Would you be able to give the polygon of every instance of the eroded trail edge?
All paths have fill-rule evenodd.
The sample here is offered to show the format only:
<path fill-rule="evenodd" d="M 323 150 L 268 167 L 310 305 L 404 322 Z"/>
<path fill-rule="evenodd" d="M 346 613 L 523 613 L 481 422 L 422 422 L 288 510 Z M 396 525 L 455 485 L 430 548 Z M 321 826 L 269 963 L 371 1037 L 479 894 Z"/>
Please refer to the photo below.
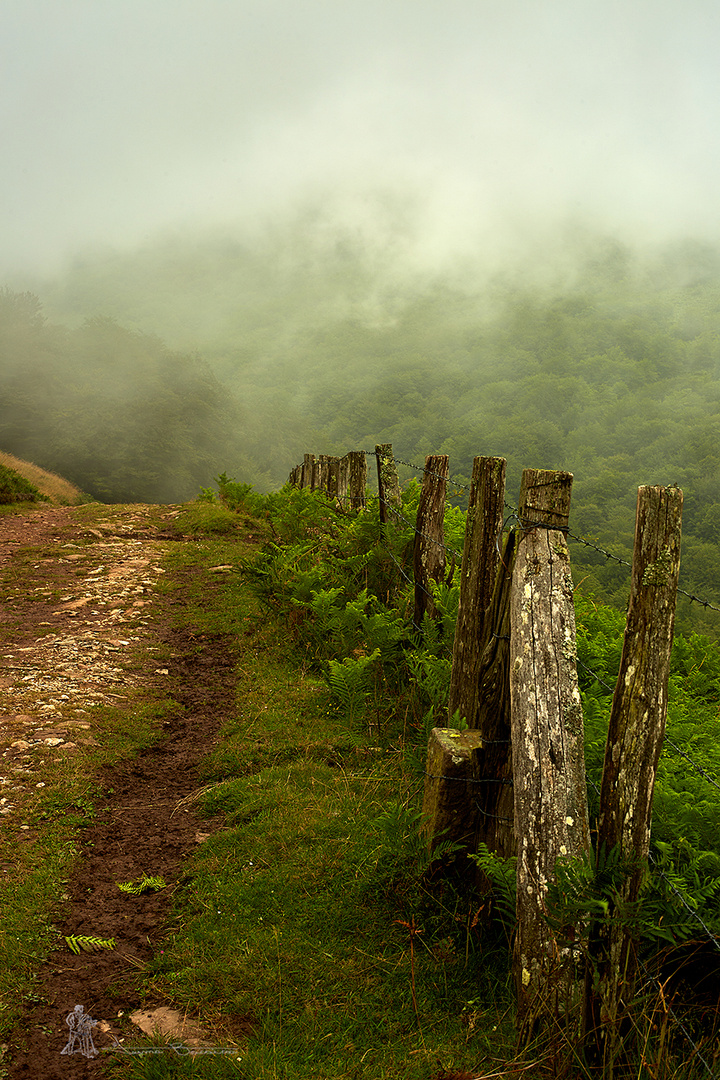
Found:
<path fill-rule="evenodd" d="M 29 807 L 50 755 L 64 755 L 53 764 L 61 772 L 85 767 L 83 754 L 92 754 L 107 734 L 98 728 L 106 715 L 156 700 L 155 740 L 136 756 L 101 767 L 95 777 L 103 790 L 86 825 L 75 837 L 75 868 L 65 885 L 63 910 L 53 918 L 59 946 L 39 968 L 33 1000 L 25 1000 L 22 1020 L 8 1046 L 10 1076 L 67 1077 L 102 1075 L 113 1053 L 108 1047 L 133 1037 L 127 1017 L 146 1003 L 137 998 L 138 973 L 161 947 L 166 933 L 173 889 L 189 856 L 218 824 L 202 820 L 192 796 L 202 786 L 197 766 L 216 743 L 218 730 L 234 700 L 235 670 L 232 641 L 223 636 L 196 634 L 175 624 L 173 609 L 184 601 L 182 580 L 170 595 L 158 598 L 155 588 L 168 540 L 162 529 L 173 509 L 105 508 L 99 519 L 86 508 L 28 516 L 24 523 L 13 520 L 16 536 L 0 540 L 4 594 L 0 680 L 3 733 L 3 829 L 14 831 L 19 846 L 36 843 Z M 100 1057 L 60 1056 L 69 1034 L 65 1019 L 78 1003 L 100 1023 L 92 1031 Z M 116 940 L 116 948 L 73 954 L 64 944 L 65 937 L 79 935 Z M 136 896 L 122 891 L 117 883 L 137 881 L 145 875 L 162 878 L 168 887 Z M 7 863 L 1 872 L 12 877 L 13 867 Z"/>

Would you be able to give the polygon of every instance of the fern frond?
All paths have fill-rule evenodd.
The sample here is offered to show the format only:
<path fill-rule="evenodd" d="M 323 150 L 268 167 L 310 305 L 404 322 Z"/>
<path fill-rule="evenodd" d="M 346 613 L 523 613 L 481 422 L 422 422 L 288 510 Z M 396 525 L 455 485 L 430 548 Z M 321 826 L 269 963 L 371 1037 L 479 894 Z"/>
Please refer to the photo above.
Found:
<path fill-rule="evenodd" d="M 153 877 L 144 875 L 140 880 L 123 883 L 116 883 L 119 889 L 127 894 L 136 895 L 151 891 L 158 891 L 166 887 L 166 883 L 162 877 Z"/>
<path fill-rule="evenodd" d="M 83 951 L 89 952 L 104 949 L 113 949 L 116 945 L 116 939 L 102 939 L 90 936 L 66 936 L 65 940 L 70 950 L 74 953 L 79 955 Z"/>

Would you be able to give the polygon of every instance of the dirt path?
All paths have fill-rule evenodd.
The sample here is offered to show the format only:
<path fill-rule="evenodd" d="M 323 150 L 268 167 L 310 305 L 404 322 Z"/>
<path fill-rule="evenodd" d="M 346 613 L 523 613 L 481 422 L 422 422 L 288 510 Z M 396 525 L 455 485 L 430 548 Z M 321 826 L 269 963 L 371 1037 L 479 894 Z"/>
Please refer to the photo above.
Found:
<path fill-rule="evenodd" d="M 136 758 L 102 770 L 103 795 L 91 826 L 82 831 L 82 853 L 68 886 L 65 917 L 54 922 L 61 934 L 117 939 L 117 949 L 76 955 L 60 947 L 41 968 L 36 1002 L 28 1003 L 24 1022 L 10 1049 L 10 1076 L 39 1078 L 104 1076 L 108 1054 L 94 1060 L 59 1054 L 70 1034 L 65 1019 L 78 1003 L 101 1024 L 92 1030 L 98 1049 L 128 1035 L 128 1015 L 138 1008 L 137 970 L 160 946 L 172 889 L 132 897 L 116 886 L 151 873 L 175 882 L 183 861 L 214 827 L 181 802 L 200 787 L 196 764 L 211 749 L 228 703 L 233 701 L 234 671 L 231 642 L 174 629 L 168 609 L 152 599 L 175 508 L 135 506 L 41 510 L 23 517 L 0 518 L 0 812 L 3 828 L 15 829 L 18 844 L 33 844 L 33 828 L 22 821 L 22 805 L 37 783 L 38 770 L 49 755 L 79 755 L 94 739 L 92 705 L 122 705 L 135 686 L 157 686 L 179 704 L 165 721 L 163 738 Z"/>

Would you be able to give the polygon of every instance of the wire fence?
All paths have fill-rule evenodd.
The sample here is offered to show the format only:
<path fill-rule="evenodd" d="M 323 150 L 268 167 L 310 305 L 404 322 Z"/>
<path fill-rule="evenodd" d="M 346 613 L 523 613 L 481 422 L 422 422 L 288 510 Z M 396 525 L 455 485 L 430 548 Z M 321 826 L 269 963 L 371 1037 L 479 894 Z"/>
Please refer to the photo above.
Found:
<path fill-rule="evenodd" d="M 651 852 L 650 861 L 654 876 L 661 880 L 683 909 L 702 930 L 706 939 L 720 953 L 720 940 L 697 909 L 657 862 Z M 434 536 L 419 532 L 415 523 L 408 519 L 396 504 L 385 502 L 385 506 L 397 523 L 404 526 L 415 535 L 419 535 L 440 546 L 456 560 L 462 560 L 462 553 Z M 421 477 L 427 475 L 454 487 L 453 497 L 457 497 L 468 492 L 470 487 L 463 478 L 456 480 L 449 476 L 432 473 L 421 466 L 394 457 L 395 465 L 400 465 Z M 664 743 L 691 766 L 695 773 L 715 789 L 720 791 L 720 782 L 671 738 L 665 735 Z M 710 1077 L 716 1078 L 717 1074 L 705 1058 L 689 1030 L 668 1002 L 665 1002 L 668 1013 L 690 1045 L 696 1058 Z M 567 530 L 566 535 L 568 539 L 593 551 L 608 560 L 631 570 L 632 563 L 604 548 L 596 542 Z M 430 779 L 460 780 L 464 783 L 482 784 L 493 783 L 512 784 L 512 780 L 493 777 L 469 778 L 448 777 L 426 774 Z M 578 665 L 588 678 L 595 680 L 609 695 L 613 696 L 616 689 L 578 658 Z M 430 597 L 428 590 L 414 581 L 390 549 L 385 547 L 401 578 L 410 586 L 420 588 Z M 694 593 L 679 588 L 677 592 L 707 610 L 720 612 L 720 606 Z M 503 523 L 503 532 L 514 525 L 524 527 L 518 515 L 518 508 L 506 501 L 505 505 L 509 512 Z M 588 776 L 588 785 L 600 797 L 600 789 L 594 780 Z M 376 451 L 362 451 L 368 457 L 376 457 Z M 648 982 L 653 979 L 642 966 Z M 382 502 L 379 493 L 376 499 L 379 506 Z"/>
<path fill-rule="evenodd" d="M 715 948 L 720 952 L 720 942 L 699 914 L 687 902 L 684 896 L 663 871 L 658 868 L 657 873 L 665 882 L 669 889 L 703 929 Z M 664 741 L 677 755 L 685 760 L 703 780 L 720 792 L 720 783 L 672 739 L 666 735 Z M 593 550 L 611 560 L 631 570 L 632 564 L 584 537 L 568 532 L 567 537 Z M 615 688 L 577 658 L 578 665 L 612 697 Z M 395 459 L 397 464 L 401 464 L 421 475 L 427 475 L 447 483 L 452 482 L 451 478 L 426 471 L 424 467 Z M 506 508 L 510 511 L 503 523 L 503 531 L 513 523 L 522 526 L 517 507 L 505 501 Z M 399 512 L 397 506 L 388 504 L 396 520 L 401 522 L 416 534 L 420 535 L 413 522 Z M 684 590 L 677 590 L 684 595 L 710 609 L 720 611 L 719 607 Z M 462 559 L 462 553 L 433 537 L 427 537 L 431 542 L 439 544 L 456 558 Z M 386 548 L 406 582 L 413 585 L 413 580 L 398 563 L 393 554 Z M 588 783 L 599 797 L 601 791 L 595 781 L 589 778 Z M 473 783 L 483 783 L 488 781 L 477 779 Z M 462 490 L 470 490 L 466 485 Z"/>
<path fill-rule="evenodd" d="M 419 476 L 427 475 L 455 487 L 453 497 L 468 493 L 470 488 L 463 477 L 456 480 L 450 475 L 446 476 L 426 470 L 424 465 L 420 465 L 394 458 L 395 463 L 409 469 Z M 614 562 L 631 570 L 633 566 L 631 562 L 607 550 L 594 541 L 570 531 L 566 531 L 567 538 L 601 555 L 608 561 Z M 701 606 L 705 609 L 720 613 L 720 606 L 712 601 L 682 588 L 678 588 L 678 594 Z M 517 507 L 506 501 L 505 506 L 510 512 L 504 524 L 504 528 L 513 520 L 519 522 Z M 414 531 L 414 524 L 400 514 L 395 504 L 382 503 Z M 366 457 L 376 457 L 376 451 L 362 450 Z M 451 548 L 445 547 L 455 555 L 461 557 L 461 553 Z M 431 542 L 439 543 L 435 537 L 430 537 Z M 384 502 L 377 496 L 377 502 Z"/>
<path fill-rule="evenodd" d="M 395 503 L 384 502 L 378 494 L 371 502 L 385 505 L 397 523 L 406 526 L 414 535 L 418 535 L 441 547 L 456 560 L 462 560 L 462 552 L 446 544 L 436 537 L 417 530 L 416 524 L 403 514 Z M 465 484 L 461 485 L 450 476 L 433 473 L 421 466 L 394 457 L 395 464 L 401 465 L 422 476 L 427 475 L 433 478 L 456 486 L 458 493 L 469 492 L 469 485 Z M 702 766 L 666 735 L 665 742 L 680 756 L 686 760 L 701 777 L 719 791 L 720 783 Z M 592 541 L 568 531 L 567 538 L 587 547 L 604 556 L 607 560 L 615 562 L 631 570 L 633 565 L 628 561 L 608 551 Z M 420 588 L 428 597 L 433 598 L 430 592 L 414 580 L 400 563 L 390 548 L 386 547 L 386 551 L 403 580 L 410 586 Z M 510 511 L 503 523 L 503 531 L 513 523 L 522 526 L 517 507 L 506 501 L 504 506 Z M 678 588 L 679 593 L 711 610 L 720 611 L 720 607 L 707 600 Z M 611 695 L 615 689 L 589 668 L 578 658 L 577 663 Z M 376 457 L 376 451 L 362 450 L 367 457 Z"/>

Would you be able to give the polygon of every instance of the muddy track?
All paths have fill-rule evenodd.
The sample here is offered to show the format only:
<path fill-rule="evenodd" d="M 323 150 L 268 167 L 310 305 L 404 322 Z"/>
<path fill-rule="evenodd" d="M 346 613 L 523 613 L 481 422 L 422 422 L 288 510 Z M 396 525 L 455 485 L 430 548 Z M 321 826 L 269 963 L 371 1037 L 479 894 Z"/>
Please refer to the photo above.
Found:
<path fill-rule="evenodd" d="M 26 588 L 51 592 L 48 604 L 36 599 L 27 613 L 5 609 L 3 704 L 6 723 L 5 770 L 12 782 L 15 770 L 29 770 L 27 757 L 43 738 L 49 753 L 71 753 L 80 741 L 68 715 L 76 703 L 72 693 L 93 683 L 92 659 L 84 672 L 77 657 L 69 663 L 65 689 L 52 662 L 63 640 L 82 644 L 84 633 L 90 634 L 96 663 L 110 669 L 101 683 L 107 695 L 107 678 L 112 682 L 114 703 L 122 699 L 122 688 L 155 679 L 178 705 L 164 722 L 162 738 L 135 758 L 102 770 L 99 778 L 104 792 L 91 825 L 82 830 L 77 845 L 82 851 L 67 889 L 64 916 L 53 920 L 59 931 L 59 947 L 40 968 L 36 1002 L 27 1005 L 23 1022 L 10 1044 L 10 1077 L 67 1078 L 105 1075 L 111 1051 L 92 1061 L 79 1054 L 60 1056 L 70 1034 L 65 1019 L 78 1003 L 100 1024 L 92 1032 L 98 1050 L 128 1036 L 128 1015 L 139 1008 L 138 971 L 162 944 L 167 928 L 173 887 L 187 858 L 218 824 L 199 818 L 194 802 L 182 803 L 202 785 L 197 765 L 217 740 L 217 732 L 234 700 L 235 670 L 232 641 L 176 630 L 167 611 L 130 588 L 122 604 L 119 569 L 131 554 L 135 570 L 145 573 L 161 559 L 163 542 L 154 528 L 129 509 L 122 522 L 113 514 L 113 540 L 100 528 L 97 542 L 77 549 L 89 562 L 78 576 L 78 559 L 69 559 L 82 593 L 92 579 L 115 582 L 103 601 L 98 592 L 58 602 L 56 593 L 68 589 L 68 546 L 81 537 L 72 511 L 31 519 L 14 543 L 0 540 L 0 559 L 16 560 L 48 543 L 65 557 L 31 557 Z M 118 948 L 74 955 L 61 940 L 72 934 L 116 939 Z M 163 877 L 171 887 L 137 896 L 123 894 L 116 883 L 138 880 L 145 874 Z M 111 651 L 134 638 L 134 661 L 121 663 Z M 16 635 L 8 643 L 7 618 L 16 620 Z M 11 595 L 21 608 L 22 578 Z M 35 701 L 28 701 L 27 682 L 36 687 Z M 26 738 L 16 740 L 18 716 Z M 11 711 L 15 686 L 18 692 L 16 713 Z M 31 675 L 18 675 L 18 660 Z M 77 611 L 88 613 L 78 625 Z M 41 585 L 31 575 L 41 570 Z M 154 668 L 160 655 L 164 667 Z M 181 591 L 172 602 L 183 602 Z"/>

